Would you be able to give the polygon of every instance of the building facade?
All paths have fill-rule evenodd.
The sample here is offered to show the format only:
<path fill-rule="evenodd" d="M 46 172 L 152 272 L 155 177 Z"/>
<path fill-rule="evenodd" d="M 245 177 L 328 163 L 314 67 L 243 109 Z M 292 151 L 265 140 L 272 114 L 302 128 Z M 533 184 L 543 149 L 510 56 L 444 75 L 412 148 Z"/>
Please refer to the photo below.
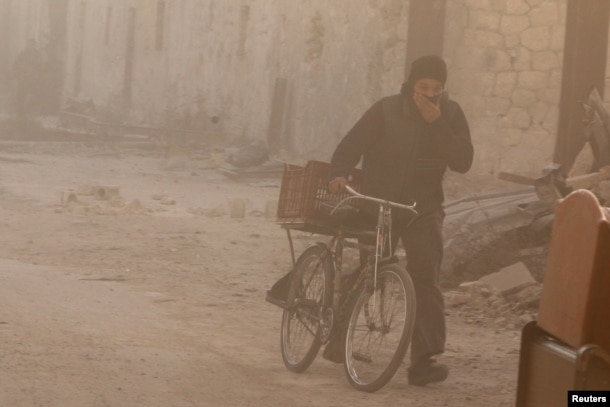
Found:
<path fill-rule="evenodd" d="M 170 128 L 187 128 L 201 133 L 203 139 L 210 132 L 220 133 L 229 138 L 248 138 L 270 142 L 275 150 L 291 150 L 306 158 L 328 159 L 335 145 L 371 103 L 386 95 L 398 92 L 404 79 L 410 2 L 406 0 L 143 0 L 0 0 L 2 72 L 6 73 L 12 60 L 28 38 L 35 38 L 56 62 L 57 103 L 64 106 L 71 100 L 92 100 L 100 120 Z M 469 119 L 477 154 L 473 171 L 483 173 L 514 171 L 535 176 L 552 160 L 558 118 L 567 0 L 447 0 L 443 55 L 449 66 L 448 92 L 461 103 Z"/>

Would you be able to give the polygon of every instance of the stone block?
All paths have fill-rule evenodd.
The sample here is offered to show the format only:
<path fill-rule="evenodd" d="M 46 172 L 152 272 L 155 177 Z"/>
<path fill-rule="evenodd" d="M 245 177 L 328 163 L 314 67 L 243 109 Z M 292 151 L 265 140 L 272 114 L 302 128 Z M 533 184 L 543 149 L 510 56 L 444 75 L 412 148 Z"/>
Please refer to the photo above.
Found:
<path fill-rule="evenodd" d="M 278 204 L 278 200 L 269 200 L 266 202 L 265 213 L 265 217 L 268 218 L 274 218 L 277 216 Z"/>
<path fill-rule="evenodd" d="M 510 266 L 504 268 L 499 271 L 483 277 L 478 281 L 490 286 L 504 295 L 509 295 L 522 289 L 530 285 L 536 284 L 536 282 L 527 268 L 521 261 Z"/>
<path fill-rule="evenodd" d="M 531 53 L 527 48 L 519 47 L 513 56 L 513 69 L 518 72 L 522 71 L 526 71 L 531 69 Z"/>
<path fill-rule="evenodd" d="M 507 98 L 511 96 L 515 88 L 517 81 L 517 74 L 514 72 L 501 72 L 497 74 L 494 92 L 496 96 Z"/>
<path fill-rule="evenodd" d="M 116 196 L 120 196 L 119 187 L 117 186 L 111 186 L 108 185 L 104 186 L 95 186 L 93 195 L 94 195 L 96 199 L 103 200 L 109 200 Z"/>
<path fill-rule="evenodd" d="M 551 34 L 550 27 L 543 26 L 541 27 L 535 27 L 524 30 L 521 34 L 521 39 L 522 45 L 532 51 L 541 51 L 549 48 L 551 40 Z"/>
<path fill-rule="evenodd" d="M 245 216 L 245 203 L 243 199 L 233 199 L 229 201 L 230 217 L 233 218 L 244 218 Z"/>
<path fill-rule="evenodd" d="M 500 27 L 500 33 L 504 35 L 516 35 L 522 32 L 530 26 L 529 18 L 525 15 L 517 16 L 506 15 L 501 18 Z"/>
<path fill-rule="evenodd" d="M 533 70 L 540 71 L 550 71 L 558 69 L 561 69 L 562 63 L 559 53 L 551 51 L 538 51 L 533 53 L 532 58 L 532 66 Z"/>
<path fill-rule="evenodd" d="M 95 191 L 98 186 L 99 185 L 93 184 L 87 184 L 81 186 L 77 188 L 77 192 L 76 190 L 77 195 L 90 196 L 91 196 L 95 195 Z"/>
<path fill-rule="evenodd" d="M 529 107 L 528 111 L 531 117 L 533 122 L 538 124 L 542 124 L 549 110 L 549 106 L 545 103 L 539 101 L 534 103 Z"/>
<path fill-rule="evenodd" d="M 537 7 L 533 8 L 528 14 L 530 20 L 533 26 L 553 26 L 559 23 L 559 5 L 555 2 L 544 2 Z"/>
<path fill-rule="evenodd" d="M 548 72 L 534 71 L 521 71 L 518 76 L 518 85 L 523 88 L 531 90 L 536 90 L 548 88 L 550 75 Z"/>
<path fill-rule="evenodd" d="M 77 193 L 71 190 L 65 190 L 67 191 L 62 191 L 61 196 L 61 202 L 63 205 L 67 205 L 71 203 L 75 203 L 79 201 L 78 200 Z"/>
<path fill-rule="evenodd" d="M 531 105 L 536 101 L 536 97 L 535 93 L 527 89 L 519 88 L 514 91 L 511 96 L 512 101 L 514 106 L 523 108 Z"/>
<path fill-rule="evenodd" d="M 496 12 L 492 12 L 485 10 L 477 9 L 479 10 L 472 10 L 470 14 L 470 26 L 477 29 L 491 30 L 495 31 L 499 28 L 500 20 L 500 14 Z"/>
<path fill-rule="evenodd" d="M 509 128 L 528 129 L 531 123 L 531 118 L 529 114 L 526 110 L 512 107 L 507 113 L 500 123 L 502 127 Z"/>
<path fill-rule="evenodd" d="M 521 15 L 525 14 L 530 10 L 530 6 L 524 1 L 526 0 L 507 0 L 506 5 L 506 13 L 510 15 Z"/>

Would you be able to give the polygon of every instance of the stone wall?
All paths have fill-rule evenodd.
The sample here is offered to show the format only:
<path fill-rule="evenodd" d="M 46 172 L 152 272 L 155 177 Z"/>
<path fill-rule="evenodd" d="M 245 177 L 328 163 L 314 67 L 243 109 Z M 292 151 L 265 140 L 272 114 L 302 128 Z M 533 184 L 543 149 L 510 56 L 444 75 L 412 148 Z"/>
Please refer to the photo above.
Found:
<path fill-rule="evenodd" d="M 551 163 L 558 120 L 558 106 L 560 97 L 566 2 L 562 0 L 510 0 L 500 1 L 478 0 L 448 1 L 445 53 L 452 70 L 450 89 L 461 102 L 470 119 L 477 156 L 474 170 L 483 173 L 495 173 L 499 171 L 511 171 L 538 176 L 545 165 Z"/>
<path fill-rule="evenodd" d="M 71 2 L 66 61 L 65 98 L 92 99 L 104 118 L 140 124 L 188 128 L 201 132 L 202 138 L 212 133 L 228 137 L 267 140 L 276 83 L 284 83 L 281 147 L 297 152 L 305 158 L 328 159 L 334 147 L 369 105 L 383 96 L 397 92 L 403 80 L 408 28 L 409 1 L 399 0 L 315 0 L 302 1 L 274 0 L 90 0 Z M 505 170 L 538 177 L 542 168 L 551 162 L 557 129 L 567 0 L 448 0 L 447 5 L 444 52 L 450 71 L 447 87 L 451 97 L 461 103 L 469 119 L 476 150 L 474 174 L 490 174 Z M 129 90 L 131 101 L 125 101 L 128 25 L 130 12 L 135 14 L 132 80 Z M 47 0 L 27 0 L 34 5 Z"/>

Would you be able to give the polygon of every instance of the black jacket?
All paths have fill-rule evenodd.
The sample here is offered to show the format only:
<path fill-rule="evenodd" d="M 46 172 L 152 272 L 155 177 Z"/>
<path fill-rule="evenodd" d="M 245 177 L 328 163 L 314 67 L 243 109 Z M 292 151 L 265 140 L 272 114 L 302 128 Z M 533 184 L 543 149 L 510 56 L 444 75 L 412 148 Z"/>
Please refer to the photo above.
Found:
<path fill-rule="evenodd" d="M 465 173 L 471 168 L 473 157 L 473 148 L 468 124 L 462 109 L 456 102 L 447 98 L 441 99 L 441 117 L 431 124 L 424 121 L 415 105 L 404 96 L 400 94 L 383 98 L 371 106 L 339 143 L 331 159 L 330 177 L 345 176 L 362 160 L 363 179 L 362 192 L 368 195 L 403 203 L 416 201 L 418 212 L 422 214 L 440 208 L 444 200 L 442 185 L 443 176 L 447 167 L 456 172 Z"/>

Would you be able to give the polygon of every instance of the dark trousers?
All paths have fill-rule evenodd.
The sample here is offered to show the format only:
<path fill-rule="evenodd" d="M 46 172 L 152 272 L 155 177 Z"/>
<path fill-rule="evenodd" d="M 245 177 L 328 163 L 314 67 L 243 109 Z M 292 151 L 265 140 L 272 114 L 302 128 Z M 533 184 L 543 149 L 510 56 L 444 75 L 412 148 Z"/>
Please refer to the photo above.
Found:
<path fill-rule="evenodd" d="M 444 312 L 444 301 L 439 284 L 439 275 L 443 252 L 442 229 L 445 215 L 443 209 L 440 208 L 432 212 L 419 216 L 409 225 L 394 225 L 393 230 L 393 242 L 392 247 L 396 247 L 399 237 L 402 242 L 407 257 L 407 270 L 414 284 L 416 295 L 416 315 L 413 338 L 411 344 L 411 366 L 421 361 L 444 352 L 446 337 L 446 328 Z"/>
<path fill-rule="evenodd" d="M 408 224 L 401 222 L 395 222 L 392 231 L 392 248 L 396 248 L 399 238 L 406 252 L 407 264 L 407 270 L 414 284 L 416 295 L 416 316 L 413 336 L 411 344 L 411 366 L 426 359 L 444 352 L 446 336 L 446 328 L 444 312 L 444 301 L 439 284 L 439 274 L 443 253 L 442 230 L 445 215 L 443 209 L 441 208 L 420 216 Z M 361 262 L 363 265 L 369 252 L 361 249 Z M 374 245 L 374 240 L 363 239 L 359 241 L 365 244 Z"/>

